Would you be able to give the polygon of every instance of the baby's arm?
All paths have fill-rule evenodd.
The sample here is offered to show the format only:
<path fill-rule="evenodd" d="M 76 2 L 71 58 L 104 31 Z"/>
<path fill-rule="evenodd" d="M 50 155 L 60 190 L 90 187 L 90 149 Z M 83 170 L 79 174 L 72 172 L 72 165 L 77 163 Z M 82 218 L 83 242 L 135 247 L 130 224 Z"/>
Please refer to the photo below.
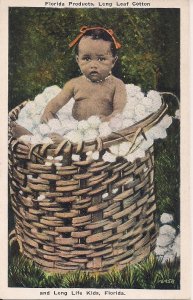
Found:
<path fill-rule="evenodd" d="M 64 87 L 59 94 L 50 101 L 47 105 L 45 109 L 41 118 L 41 122 L 47 122 L 51 119 L 56 117 L 55 114 L 70 100 L 74 93 L 74 79 L 72 79 L 64 85 Z"/>
<path fill-rule="evenodd" d="M 109 121 L 110 119 L 118 114 L 122 113 L 123 110 L 125 106 L 127 101 L 127 97 L 125 85 L 122 80 L 116 78 L 115 87 L 115 91 L 113 99 L 113 112 L 108 116 L 101 116 L 102 121 Z"/>

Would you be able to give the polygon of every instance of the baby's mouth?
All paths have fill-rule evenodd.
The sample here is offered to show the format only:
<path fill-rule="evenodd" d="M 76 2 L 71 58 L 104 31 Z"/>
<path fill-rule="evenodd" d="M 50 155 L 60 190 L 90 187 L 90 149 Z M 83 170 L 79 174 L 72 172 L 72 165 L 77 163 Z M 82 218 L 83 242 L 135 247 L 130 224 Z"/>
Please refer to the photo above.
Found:
<path fill-rule="evenodd" d="M 90 76 L 96 76 L 97 75 L 98 77 L 99 73 L 96 71 L 92 71 L 91 73 L 90 71 Z"/>

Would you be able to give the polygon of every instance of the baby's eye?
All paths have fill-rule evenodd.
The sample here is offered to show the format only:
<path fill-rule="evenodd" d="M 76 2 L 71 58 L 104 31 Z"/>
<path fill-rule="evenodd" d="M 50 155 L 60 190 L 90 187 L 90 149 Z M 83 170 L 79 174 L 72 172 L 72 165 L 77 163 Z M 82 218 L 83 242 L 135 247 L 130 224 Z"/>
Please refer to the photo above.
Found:
<path fill-rule="evenodd" d="M 91 59 L 90 57 L 84 57 L 83 60 L 88 61 L 92 60 Z"/>
<path fill-rule="evenodd" d="M 100 57 L 99 56 L 98 61 L 105 61 L 105 58 L 104 57 Z"/>

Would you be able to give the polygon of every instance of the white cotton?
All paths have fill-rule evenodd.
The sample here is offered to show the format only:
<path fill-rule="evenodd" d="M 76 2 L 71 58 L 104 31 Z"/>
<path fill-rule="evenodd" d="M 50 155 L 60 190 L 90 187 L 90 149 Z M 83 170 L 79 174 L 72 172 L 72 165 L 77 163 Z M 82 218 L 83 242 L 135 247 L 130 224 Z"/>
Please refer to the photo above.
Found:
<path fill-rule="evenodd" d="M 61 154 L 60 156 L 56 156 L 55 159 L 55 160 L 59 161 L 63 160 L 63 156 Z"/>
<path fill-rule="evenodd" d="M 153 104 L 153 103 L 152 99 L 148 97 L 144 97 L 141 102 L 141 104 L 143 104 L 146 108 L 151 110 L 151 108 Z"/>
<path fill-rule="evenodd" d="M 96 129 L 90 128 L 84 132 L 84 135 L 83 140 L 87 142 L 92 141 L 96 139 L 98 137 L 99 133 Z"/>
<path fill-rule="evenodd" d="M 168 251 L 164 256 L 162 260 L 162 263 L 164 263 L 169 260 L 170 261 L 172 261 L 170 262 L 174 261 L 175 257 L 174 253 L 172 251 Z"/>
<path fill-rule="evenodd" d="M 89 152 L 86 152 L 87 157 L 90 157 L 91 156 L 93 152 L 91 151 L 87 151 Z"/>
<path fill-rule="evenodd" d="M 99 135 L 102 137 L 106 137 L 112 133 L 112 129 L 110 127 L 108 122 L 102 122 L 99 127 Z"/>
<path fill-rule="evenodd" d="M 53 144 L 53 143 L 52 139 L 48 137 L 44 137 L 42 140 L 43 145 L 44 143 L 47 144 Z"/>
<path fill-rule="evenodd" d="M 143 94 L 140 90 L 140 92 L 136 93 L 136 95 L 135 95 L 138 100 L 142 100 L 144 97 L 144 92 Z"/>
<path fill-rule="evenodd" d="M 51 86 L 46 88 L 45 89 L 42 94 L 46 102 L 50 101 L 52 99 L 57 95 L 59 94 L 61 90 L 58 86 L 54 85 L 55 86 Z"/>
<path fill-rule="evenodd" d="M 45 195 L 41 195 L 39 196 L 38 196 L 37 200 L 41 201 L 45 199 L 46 198 Z"/>
<path fill-rule="evenodd" d="M 124 111 L 123 109 L 122 116 L 123 118 L 132 119 L 134 115 L 134 107 L 129 104 L 131 103 L 127 103 L 125 106 Z"/>
<path fill-rule="evenodd" d="M 135 117 L 136 115 L 135 119 L 138 121 L 141 120 L 147 116 L 147 113 L 145 109 L 145 106 L 141 104 L 137 104 L 139 105 L 136 105 L 135 110 Z"/>
<path fill-rule="evenodd" d="M 153 145 L 154 141 L 152 138 L 148 138 L 147 140 L 143 139 L 145 140 L 139 145 L 140 149 L 144 150 L 144 151 L 148 149 Z"/>
<path fill-rule="evenodd" d="M 128 95 L 133 96 L 134 96 L 141 91 L 141 88 L 140 87 L 133 84 L 127 84 L 126 86 L 126 90 L 128 94 Z"/>
<path fill-rule="evenodd" d="M 102 193 L 102 199 L 103 199 L 107 198 L 109 194 L 108 193 L 104 193 L 103 195 Z"/>
<path fill-rule="evenodd" d="M 86 120 L 83 120 L 79 121 L 77 126 L 78 130 L 83 131 L 85 131 L 89 129 L 90 125 L 88 121 Z"/>
<path fill-rule="evenodd" d="M 31 136 L 31 144 L 42 144 L 42 137 L 39 135 L 37 135 L 33 136 L 35 135 Z"/>
<path fill-rule="evenodd" d="M 61 123 L 61 127 L 62 128 L 58 129 L 58 133 L 60 132 L 61 135 L 63 135 L 70 131 L 75 130 L 77 130 L 77 126 L 78 122 L 74 120 L 64 119 L 66 120 L 62 120 Z"/>
<path fill-rule="evenodd" d="M 19 194 L 23 195 L 23 191 L 21 190 L 20 189 Z"/>
<path fill-rule="evenodd" d="M 57 119 L 51 119 L 48 121 L 48 125 L 50 128 L 50 132 L 55 132 L 61 128 L 61 122 Z"/>
<path fill-rule="evenodd" d="M 166 225 L 168 224 L 161 226 L 159 231 L 160 235 L 168 235 L 174 238 L 176 233 L 176 229 L 170 225 Z"/>
<path fill-rule="evenodd" d="M 131 143 L 129 142 L 122 142 L 119 146 L 119 156 L 123 156 L 123 157 L 127 155 L 131 146 Z"/>
<path fill-rule="evenodd" d="M 53 160 L 55 158 L 52 156 L 47 156 L 48 161 L 49 160 Z"/>
<path fill-rule="evenodd" d="M 50 127 L 46 124 L 40 124 L 38 127 L 39 131 L 41 134 L 42 135 L 46 135 L 50 133 Z"/>
<path fill-rule="evenodd" d="M 36 106 L 43 106 L 43 102 L 45 106 L 45 100 L 43 94 L 38 94 L 34 99 L 34 104 L 35 102 Z"/>
<path fill-rule="evenodd" d="M 168 224 L 172 223 L 174 219 L 172 215 L 167 213 L 163 213 L 160 218 L 161 223 L 164 224 Z"/>
<path fill-rule="evenodd" d="M 112 193 L 115 194 L 118 192 L 118 188 L 114 188 L 113 190 L 112 188 Z"/>
<path fill-rule="evenodd" d="M 26 143 L 30 143 L 31 141 L 31 135 L 23 135 L 19 137 L 19 141 L 20 140 Z"/>
<path fill-rule="evenodd" d="M 29 130 L 29 131 L 33 131 L 32 130 L 34 126 L 33 122 L 31 118 L 25 118 L 17 120 L 17 123 L 21 126 Z"/>
<path fill-rule="evenodd" d="M 75 161 L 80 161 L 80 155 L 74 154 L 72 154 L 72 160 Z"/>
<path fill-rule="evenodd" d="M 150 90 L 147 94 L 147 97 L 151 98 L 153 100 L 161 100 L 161 96 L 160 93 L 154 90 Z"/>
<path fill-rule="evenodd" d="M 168 115 L 165 115 L 161 121 L 159 122 L 159 126 L 163 127 L 165 129 L 169 127 L 172 123 L 172 117 Z"/>
<path fill-rule="evenodd" d="M 149 130 L 146 133 L 146 137 L 155 140 L 153 139 L 165 138 L 167 135 L 166 130 L 158 124 L 159 125 L 157 125 L 153 127 Z"/>
<path fill-rule="evenodd" d="M 165 255 L 166 251 L 167 253 L 167 249 L 168 248 L 164 247 L 157 246 L 154 251 L 157 256 L 161 256 Z"/>
<path fill-rule="evenodd" d="M 80 131 L 76 130 L 75 130 L 68 132 L 65 137 L 71 142 L 77 144 L 82 142 L 83 138 L 83 136 Z"/>
<path fill-rule="evenodd" d="M 34 101 L 30 101 L 25 105 L 25 109 L 29 115 L 30 113 L 31 115 L 36 113 L 36 103 L 35 105 Z"/>
<path fill-rule="evenodd" d="M 27 176 L 28 179 L 32 179 L 33 177 L 34 176 L 30 174 L 28 175 Z"/>
<path fill-rule="evenodd" d="M 159 92 L 152 90 L 148 92 L 147 95 L 148 98 L 152 99 L 152 104 L 150 108 L 152 112 L 158 110 L 160 107 L 162 103 L 162 99 L 160 94 L 159 93 Z"/>
<path fill-rule="evenodd" d="M 89 120 L 87 120 L 91 128 L 96 129 L 98 129 L 100 124 L 101 124 L 101 121 L 99 117 L 97 116 L 92 116 L 87 119 Z"/>
<path fill-rule="evenodd" d="M 45 162 L 45 166 L 52 166 L 52 162 Z"/>
<path fill-rule="evenodd" d="M 124 119 L 122 123 L 122 128 L 127 128 L 133 125 L 135 122 L 133 119 Z"/>
<path fill-rule="evenodd" d="M 57 114 L 59 114 L 57 115 L 66 114 L 68 116 L 72 115 L 72 110 L 75 100 L 72 98 L 71 98 L 68 103 L 63 106 L 58 112 Z"/>
<path fill-rule="evenodd" d="M 99 158 L 99 151 L 94 151 L 91 156 L 93 158 L 91 159 L 98 160 Z"/>
<path fill-rule="evenodd" d="M 115 162 L 116 160 L 116 156 L 106 151 L 104 155 L 102 157 L 103 160 L 107 162 Z"/>
<path fill-rule="evenodd" d="M 62 166 L 62 163 L 56 162 L 55 161 L 55 166 L 58 167 Z"/>
<path fill-rule="evenodd" d="M 110 152 L 116 156 L 119 156 L 119 144 L 115 144 L 115 145 L 110 146 L 109 151 L 110 149 Z"/>
<path fill-rule="evenodd" d="M 122 128 L 122 124 L 123 120 L 120 114 L 118 114 L 118 115 L 114 117 L 110 120 L 109 125 L 112 130 L 113 131 L 117 131 L 121 129 Z"/>
<path fill-rule="evenodd" d="M 133 153 L 130 153 L 125 157 L 129 163 L 130 161 L 131 163 L 135 161 L 136 157 Z"/>
<path fill-rule="evenodd" d="M 165 247 L 169 245 L 173 242 L 174 238 L 172 236 L 168 235 L 159 235 L 157 239 L 157 243 L 156 241 L 157 246 L 161 247 Z"/>
<path fill-rule="evenodd" d="M 180 109 L 176 110 L 175 114 L 175 118 L 178 119 L 180 119 L 180 110 L 178 110 Z"/>

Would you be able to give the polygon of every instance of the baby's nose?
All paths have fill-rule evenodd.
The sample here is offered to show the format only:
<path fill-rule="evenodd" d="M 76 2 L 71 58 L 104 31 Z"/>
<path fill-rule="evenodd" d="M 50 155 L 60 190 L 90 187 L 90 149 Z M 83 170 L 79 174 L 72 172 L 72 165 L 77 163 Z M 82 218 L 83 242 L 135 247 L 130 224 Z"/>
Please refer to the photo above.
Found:
<path fill-rule="evenodd" d="M 90 63 L 90 67 L 93 68 L 97 68 L 97 61 L 91 61 Z"/>

